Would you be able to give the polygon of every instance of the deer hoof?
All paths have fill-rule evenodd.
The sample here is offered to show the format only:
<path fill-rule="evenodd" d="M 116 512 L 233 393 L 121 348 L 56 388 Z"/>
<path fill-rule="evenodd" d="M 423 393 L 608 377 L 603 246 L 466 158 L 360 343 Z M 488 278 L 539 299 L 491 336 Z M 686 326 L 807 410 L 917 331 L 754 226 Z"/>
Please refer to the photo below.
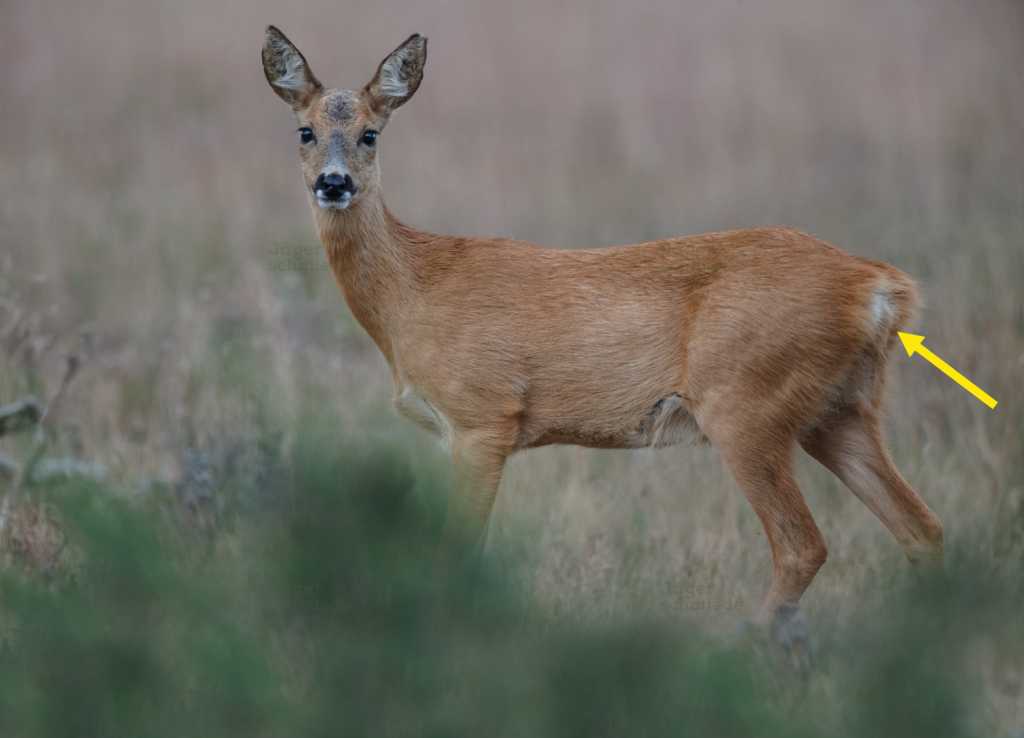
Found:
<path fill-rule="evenodd" d="M 772 639 L 781 647 L 791 665 L 803 676 L 807 675 L 813 665 L 813 650 L 807 621 L 803 613 L 797 606 L 787 605 L 779 608 L 773 616 L 770 627 Z"/>

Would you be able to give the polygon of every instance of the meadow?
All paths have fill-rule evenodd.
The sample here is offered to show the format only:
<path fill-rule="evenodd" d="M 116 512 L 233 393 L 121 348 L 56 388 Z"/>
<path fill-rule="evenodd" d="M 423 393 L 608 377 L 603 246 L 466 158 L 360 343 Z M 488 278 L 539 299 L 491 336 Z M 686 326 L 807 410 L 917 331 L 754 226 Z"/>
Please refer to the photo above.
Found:
<path fill-rule="evenodd" d="M 4 4 L 0 58 L 0 405 L 32 395 L 49 408 L 41 429 L 0 437 L 0 454 L 17 467 L 5 475 L 0 612 L 0 730 L 4 735 L 461 734 L 534 735 L 1020 735 L 1024 727 L 1024 420 L 1018 390 L 1024 366 L 1024 99 L 1024 9 L 1016 2 L 669 3 L 333 3 L 61 1 Z M 443 450 L 391 411 L 388 367 L 345 308 L 317 242 L 298 172 L 292 119 L 264 82 L 258 53 L 266 23 L 282 27 L 328 85 L 360 87 L 386 52 L 415 30 L 431 38 L 424 85 L 380 137 L 385 198 L 400 219 L 437 232 L 504 235 L 570 248 L 766 224 L 795 225 L 857 254 L 887 260 L 916 277 L 927 303 L 915 330 L 940 354 L 1001 402 L 991 412 L 918 358 L 894 357 L 890 367 L 888 432 L 898 466 L 944 521 L 949 553 L 946 575 L 918 577 L 876 519 L 826 472 L 802 457 L 798 476 L 831 556 L 803 600 L 818 652 L 813 672 L 800 676 L 740 626 L 761 598 L 771 567 L 758 520 L 710 447 L 610 452 L 551 447 L 515 457 L 507 470 L 483 563 L 447 559 L 431 545 L 447 475 Z"/>

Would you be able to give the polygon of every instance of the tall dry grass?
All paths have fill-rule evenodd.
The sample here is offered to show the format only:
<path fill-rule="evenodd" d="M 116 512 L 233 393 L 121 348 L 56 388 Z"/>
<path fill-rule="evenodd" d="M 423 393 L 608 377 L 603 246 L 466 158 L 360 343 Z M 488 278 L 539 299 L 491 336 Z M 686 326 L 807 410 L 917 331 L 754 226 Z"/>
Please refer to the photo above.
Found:
<path fill-rule="evenodd" d="M 1024 421 L 1018 391 L 1024 365 L 1024 79 L 1024 9 L 1018 2 L 880 2 L 681 3 L 677 2 L 339 3 L 57 1 L 4 5 L 0 44 L 0 332 L 0 402 L 32 391 L 46 399 L 59 385 L 68 352 L 83 364 L 54 421 L 60 451 L 101 461 L 124 488 L 164 488 L 185 495 L 197 467 L 214 480 L 243 469 L 259 483 L 290 445 L 289 425 L 305 406 L 328 406 L 350 432 L 404 437 L 417 457 L 434 459 L 440 453 L 390 412 L 387 368 L 343 307 L 318 248 L 298 175 L 290 115 L 265 85 L 257 57 L 264 25 L 275 22 L 300 45 L 325 83 L 353 88 L 364 83 L 384 54 L 414 30 L 431 38 L 425 83 L 382 135 L 383 177 L 389 205 L 404 220 L 431 230 L 505 235 L 572 247 L 768 223 L 794 224 L 861 255 L 884 258 L 919 278 L 928 303 L 919 326 L 932 347 L 1001 401 L 992 413 L 920 361 L 896 359 L 892 368 L 890 433 L 899 465 L 944 520 L 950 542 L 969 545 L 998 566 L 1020 566 L 1024 536 Z M 553 611 L 589 622 L 647 609 L 718 628 L 757 602 L 770 568 L 760 527 L 711 449 L 606 453 L 553 447 L 512 460 L 498 505 L 491 541 L 525 555 L 515 574 Z M 900 552 L 880 525 L 836 482 L 805 459 L 799 477 L 830 547 L 830 558 L 804 602 L 819 633 L 865 599 L 880 599 L 904 574 Z M 1015 688 L 990 696 L 1000 726 L 1022 723 L 1019 643 Z M 4 441 L 8 454 L 21 452 L 17 439 Z"/>

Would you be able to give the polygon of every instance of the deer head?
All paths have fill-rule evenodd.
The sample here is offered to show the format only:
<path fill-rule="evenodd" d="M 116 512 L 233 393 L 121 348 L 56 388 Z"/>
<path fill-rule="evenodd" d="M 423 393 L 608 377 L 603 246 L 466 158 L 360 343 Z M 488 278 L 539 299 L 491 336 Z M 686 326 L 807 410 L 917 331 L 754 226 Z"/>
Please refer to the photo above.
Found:
<path fill-rule="evenodd" d="M 261 55 L 264 71 L 271 88 L 294 110 L 298 125 L 297 133 L 300 159 L 306 187 L 315 206 L 323 210 L 344 211 L 365 198 L 379 194 L 380 176 L 378 156 L 379 138 L 392 112 L 409 100 L 420 85 L 426 59 L 427 39 L 419 34 L 412 35 L 381 62 L 373 78 L 360 90 L 326 89 L 315 76 L 305 58 L 283 33 L 274 26 L 268 26 Z"/>

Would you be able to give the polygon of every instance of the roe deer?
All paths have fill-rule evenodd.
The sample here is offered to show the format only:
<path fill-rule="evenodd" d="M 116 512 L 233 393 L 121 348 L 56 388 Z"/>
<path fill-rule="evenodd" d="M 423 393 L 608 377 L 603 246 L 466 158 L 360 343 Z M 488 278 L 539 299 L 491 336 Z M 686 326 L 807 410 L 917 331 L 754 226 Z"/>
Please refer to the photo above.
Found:
<path fill-rule="evenodd" d="M 894 467 L 882 437 L 881 411 L 886 360 L 918 302 L 913 281 L 891 265 L 853 256 L 800 231 L 777 227 L 714 233 L 609 248 L 558 250 L 506 239 L 445 236 L 417 230 L 396 220 L 382 200 L 378 157 L 379 135 L 393 112 L 411 98 L 421 84 L 428 46 L 424 36 L 412 35 L 380 63 L 373 78 L 360 90 L 324 89 L 300 51 L 276 28 L 268 27 L 261 55 L 266 79 L 297 116 L 302 171 L 321 241 L 349 308 L 380 349 L 391 368 L 397 410 L 445 439 L 457 468 L 451 513 L 459 513 L 482 540 L 507 458 L 516 451 L 556 443 L 602 448 L 664 447 L 691 437 L 714 443 L 763 524 L 771 549 L 774 576 L 757 618 L 782 639 L 801 628 L 796 604 L 826 558 L 826 545 L 795 482 L 792 457 L 797 443 L 836 475 L 881 519 L 912 559 L 941 556 L 943 530 L 938 519 Z"/>

